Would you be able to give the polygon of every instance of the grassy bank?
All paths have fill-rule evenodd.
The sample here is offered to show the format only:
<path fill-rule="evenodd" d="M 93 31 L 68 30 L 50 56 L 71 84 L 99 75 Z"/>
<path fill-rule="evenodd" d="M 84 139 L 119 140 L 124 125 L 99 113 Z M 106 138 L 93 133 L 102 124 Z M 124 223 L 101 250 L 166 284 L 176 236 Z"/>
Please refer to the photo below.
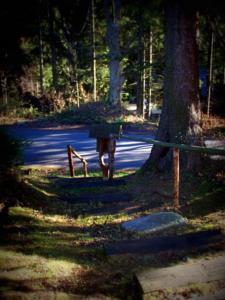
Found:
<path fill-rule="evenodd" d="M 33 170 L 27 175 L 22 175 L 22 180 L 28 191 L 15 206 L 11 207 L 7 221 L 1 228 L 0 264 L 1 294 L 4 299 L 50 299 L 58 294 L 59 299 L 74 299 L 75 295 L 80 299 L 87 299 L 88 295 L 94 297 L 93 299 L 131 299 L 134 290 L 133 281 L 133 274 L 137 271 L 149 267 L 157 267 L 170 265 L 180 261 L 185 261 L 192 257 L 199 257 L 204 253 L 194 251 L 190 253 L 183 251 L 174 251 L 166 253 L 153 255 L 115 255 L 110 257 L 106 256 L 104 249 L 104 243 L 121 240 L 151 237 L 148 235 L 140 236 L 122 231 L 120 227 L 121 222 L 160 210 L 170 210 L 172 200 L 170 196 L 171 192 L 171 179 L 169 174 L 151 174 L 145 175 L 123 172 L 116 175 L 124 179 L 129 177 L 128 185 L 117 187 L 117 191 L 123 192 L 129 190 L 134 196 L 133 205 L 150 206 L 138 213 L 128 214 L 124 211 L 114 214 L 89 214 L 86 210 L 87 204 L 73 204 L 63 201 L 64 196 L 76 196 L 83 193 L 99 194 L 99 187 L 66 190 L 59 185 L 60 180 L 72 181 L 63 170 L 51 172 L 50 170 Z M 180 212 L 189 219 L 188 225 L 178 230 L 166 230 L 163 235 L 209 230 L 215 228 L 225 231 L 225 205 L 223 197 L 225 191 L 224 178 L 224 172 L 218 172 L 193 175 L 189 173 L 182 178 L 181 206 Z M 224 250 L 224 245 L 214 245 L 205 255 L 213 255 Z M 100 176 L 100 173 L 94 173 L 90 176 Z"/>

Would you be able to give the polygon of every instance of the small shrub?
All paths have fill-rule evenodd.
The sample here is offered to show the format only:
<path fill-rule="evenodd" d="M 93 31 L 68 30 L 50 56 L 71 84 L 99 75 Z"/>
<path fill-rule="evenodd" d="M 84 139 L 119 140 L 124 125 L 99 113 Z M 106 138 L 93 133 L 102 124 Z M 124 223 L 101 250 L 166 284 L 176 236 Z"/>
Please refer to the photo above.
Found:
<path fill-rule="evenodd" d="M 0 128 L 0 142 L 1 140 L 0 147 L 0 154 L 1 152 L 0 159 L 0 173 L 5 173 L 17 165 L 20 160 L 21 156 L 21 149 L 22 143 L 21 141 L 11 137 L 4 128 Z"/>
<path fill-rule="evenodd" d="M 11 137 L 6 131 L 6 130 L 1 128 L 0 131 L 0 163 L 0 204 L 1 222 L 4 223 L 7 219 L 9 207 L 13 206 L 17 200 L 17 195 L 20 194 L 20 183 L 17 175 L 16 168 L 17 165 L 20 160 L 21 148 L 22 143 L 18 140 Z"/>

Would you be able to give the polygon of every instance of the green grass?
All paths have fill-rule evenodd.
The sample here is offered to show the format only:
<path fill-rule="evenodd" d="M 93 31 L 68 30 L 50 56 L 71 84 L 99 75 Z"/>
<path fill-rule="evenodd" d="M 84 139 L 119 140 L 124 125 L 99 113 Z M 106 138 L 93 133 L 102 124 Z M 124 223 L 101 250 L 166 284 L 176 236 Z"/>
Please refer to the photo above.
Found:
<path fill-rule="evenodd" d="M 16 300 L 21 294 L 26 300 L 28 296 L 51 299 L 53 291 L 60 293 L 61 297 L 69 297 L 77 293 L 82 300 L 82 296 L 95 295 L 97 299 L 104 296 L 110 299 L 125 299 L 131 293 L 133 273 L 146 268 L 165 266 L 173 264 L 189 257 L 203 255 L 199 253 L 188 253 L 184 251 L 152 255 L 118 255 L 107 257 L 104 250 L 104 243 L 127 239 L 151 237 L 149 235 L 143 236 L 128 234 L 120 229 L 120 224 L 127 220 L 135 218 L 141 214 L 152 213 L 155 209 L 149 209 L 140 213 L 129 215 L 124 213 L 101 215 L 92 215 L 84 214 L 85 204 L 70 204 L 59 199 L 67 192 L 56 185 L 55 180 L 72 180 L 64 170 L 34 169 L 22 176 L 27 188 L 28 193 L 21 198 L 21 206 L 15 206 L 11 208 L 7 222 L 1 230 L 0 263 L 0 279 L 3 283 L 0 288 L 0 292 L 4 299 L 11 299 L 9 295 L 14 295 Z M 189 218 L 189 225 L 179 230 L 169 230 L 163 234 L 183 233 L 191 231 L 208 230 L 214 228 L 225 229 L 225 210 L 223 196 L 225 191 L 223 180 L 216 175 L 213 182 L 211 177 L 190 175 L 184 179 L 185 184 L 182 190 L 182 213 Z M 116 174 L 116 177 L 122 177 L 133 174 L 127 187 L 121 186 L 121 190 L 126 190 L 134 194 L 135 198 L 134 204 L 147 203 L 159 203 L 163 206 L 165 202 L 153 190 L 158 187 L 163 192 L 169 193 L 171 188 L 170 179 L 167 175 L 154 176 L 150 175 L 135 175 L 131 172 L 122 171 Z M 79 193 L 96 193 L 101 192 L 96 188 L 82 188 Z M 99 172 L 90 172 L 90 176 L 101 176 Z M 77 195 L 77 190 L 71 192 Z"/>

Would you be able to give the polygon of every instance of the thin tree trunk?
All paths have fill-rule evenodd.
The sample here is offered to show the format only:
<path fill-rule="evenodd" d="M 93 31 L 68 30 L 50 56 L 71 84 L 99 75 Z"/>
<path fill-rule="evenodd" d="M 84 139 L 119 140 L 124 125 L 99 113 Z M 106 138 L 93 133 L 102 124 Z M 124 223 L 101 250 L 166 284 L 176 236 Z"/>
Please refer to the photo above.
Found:
<path fill-rule="evenodd" d="M 80 98 L 79 87 L 79 83 L 77 77 L 76 80 L 76 96 L 78 109 L 80 106 Z"/>
<path fill-rule="evenodd" d="M 43 59 L 43 46 L 42 29 L 42 22 L 41 18 L 42 12 L 42 0 L 40 0 L 39 3 L 39 36 L 39 76 L 40 90 L 40 94 L 43 95 L 44 91 L 44 87 L 43 82 L 44 78 L 43 73 L 43 64 L 44 66 Z"/>
<path fill-rule="evenodd" d="M 200 108 L 200 104 L 198 92 L 198 71 L 197 56 L 196 33 L 196 13 L 194 9 L 187 4 L 185 0 L 169 0 L 165 2 L 165 19 L 166 23 L 165 42 L 166 55 L 165 59 L 166 63 L 165 67 L 164 86 L 164 101 L 160 123 L 156 138 L 157 140 L 177 143 L 181 143 L 193 145 L 202 145 L 202 131 L 200 125 L 200 119 L 201 115 Z M 153 165 L 162 169 L 171 169 L 172 164 L 172 151 L 165 147 L 154 146 L 150 157 L 142 168 L 147 169 Z M 200 158 L 198 155 L 192 155 L 181 152 L 181 160 L 182 166 L 193 170 L 199 164 Z"/>
<path fill-rule="evenodd" d="M 146 59 L 145 54 L 146 56 L 145 46 L 145 42 L 143 42 L 143 86 L 142 84 L 143 90 L 143 118 L 145 114 L 145 107 L 146 91 Z"/>
<path fill-rule="evenodd" d="M 52 74 L 53 86 L 56 91 L 58 91 L 58 77 L 57 62 L 56 45 L 54 29 L 54 13 L 53 6 L 52 8 L 50 4 L 49 7 L 49 32 L 50 38 L 51 56 L 51 60 Z"/>
<path fill-rule="evenodd" d="M 223 72 L 223 83 L 225 86 L 225 67 L 224 65 Z"/>
<path fill-rule="evenodd" d="M 8 81 L 4 71 L 3 71 L 1 75 L 1 86 L 2 94 L 3 104 L 7 109 L 8 101 Z"/>
<path fill-rule="evenodd" d="M 120 8 L 120 0 L 112 0 L 112 6 L 109 0 L 104 0 L 104 6 L 106 18 L 107 26 L 107 30 L 106 37 L 107 43 L 109 50 L 109 71 L 110 75 L 109 88 L 109 103 L 112 105 L 120 105 L 121 101 L 121 85 L 122 81 L 121 76 L 121 70 L 120 61 L 121 57 L 119 33 Z"/>
<path fill-rule="evenodd" d="M 148 82 L 148 87 L 147 100 L 147 104 L 146 115 L 148 119 L 151 115 L 152 97 L 152 72 L 153 54 L 153 33 L 151 28 L 150 27 L 149 36 L 149 45 L 148 49 L 149 53 L 148 59 L 149 65 Z"/>
<path fill-rule="evenodd" d="M 93 80 L 93 100 L 96 101 L 97 101 L 97 84 L 96 67 L 96 59 L 95 38 L 95 5 L 94 0 L 92 0 L 91 2 L 92 10 L 91 8 L 92 14 L 92 60 L 93 66 L 92 64 Z"/>
<path fill-rule="evenodd" d="M 144 76 L 143 72 L 144 68 L 144 44 L 143 31 L 142 18 L 142 14 L 141 16 L 142 11 L 139 11 L 138 22 L 138 63 L 137 82 L 137 113 L 140 117 L 144 117 L 144 96 L 143 92 L 144 88 L 143 89 L 144 80 Z"/>
<path fill-rule="evenodd" d="M 65 22 L 65 20 L 61 19 L 62 28 L 64 33 L 65 40 L 67 47 L 67 57 L 69 65 L 70 74 L 70 78 L 71 86 L 73 87 L 72 90 L 76 89 L 75 90 L 75 95 L 78 108 L 80 105 L 80 95 L 79 88 L 78 69 L 78 59 L 76 45 L 73 41 L 71 36 L 71 32 L 69 31 Z"/>
<path fill-rule="evenodd" d="M 209 74 L 208 87 L 207 104 L 207 114 L 208 118 L 210 114 L 211 98 L 211 94 L 213 81 L 212 73 L 213 75 L 213 57 L 214 39 L 214 34 L 212 30 L 211 35 L 210 41 L 209 56 Z"/>

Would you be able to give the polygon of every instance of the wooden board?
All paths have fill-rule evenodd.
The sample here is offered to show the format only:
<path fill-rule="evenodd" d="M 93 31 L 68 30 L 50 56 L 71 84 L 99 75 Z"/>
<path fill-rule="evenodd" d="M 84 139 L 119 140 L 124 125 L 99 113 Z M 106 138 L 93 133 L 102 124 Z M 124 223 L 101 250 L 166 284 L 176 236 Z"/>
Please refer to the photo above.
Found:
<path fill-rule="evenodd" d="M 80 196 L 64 196 L 62 200 L 67 201 L 74 204 L 79 203 L 88 203 L 86 204 L 93 202 L 93 203 L 97 202 L 106 203 L 112 203 L 117 202 L 115 203 L 122 202 L 129 202 L 133 200 L 132 195 L 127 193 L 121 193 L 117 192 L 115 193 L 111 193 L 91 194 L 90 196 L 90 193 L 86 195 L 85 194 Z"/>
<path fill-rule="evenodd" d="M 105 247 L 106 253 L 109 255 L 132 254 L 153 254 L 165 251 L 174 251 L 187 250 L 191 251 L 198 250 L 196 251 L 208 249 L 209 246 L 216 243 L 220 243 L 224 241 L 224 235 L 218 230 L 209 230 L 211 231 L 206 231 L 190 233 L 179 235 L 159 236 L 147 239 L 125 240 L 120 241 L 106 244 Z"/>
<path fill-rule="evenodd" d="M 173 288 L 186 287 L 189 285 L 196 283 L 204 283 L 212 281 L 221 280 L 225 280 L 225 256 L 218 256 L 218 257 L 207 259 L 200 259 L 196 261 L 191 263 L 187 263 L 165 268 L 154 269 L 150 269 L 137 274 L 136 273 L 136 277 L 141 287 L 143 295 L 156 291 L 160 290 L 164 290 Z"/>
<path fill-rule="evenodd" d="M 57 178 L 55 181 L 56 184 L 62 188 L 71 189 L 85 188 L 100 187 L 98 188 L 105 187 L 114 187 L 121 186 L 126 184 L 126 180 L 118 178 L 111 180 L 102 180 L 102 178 L 72 178 L 74 179 L 69 178 L 65 178 L 61 179 L 62 178 Z"/>

